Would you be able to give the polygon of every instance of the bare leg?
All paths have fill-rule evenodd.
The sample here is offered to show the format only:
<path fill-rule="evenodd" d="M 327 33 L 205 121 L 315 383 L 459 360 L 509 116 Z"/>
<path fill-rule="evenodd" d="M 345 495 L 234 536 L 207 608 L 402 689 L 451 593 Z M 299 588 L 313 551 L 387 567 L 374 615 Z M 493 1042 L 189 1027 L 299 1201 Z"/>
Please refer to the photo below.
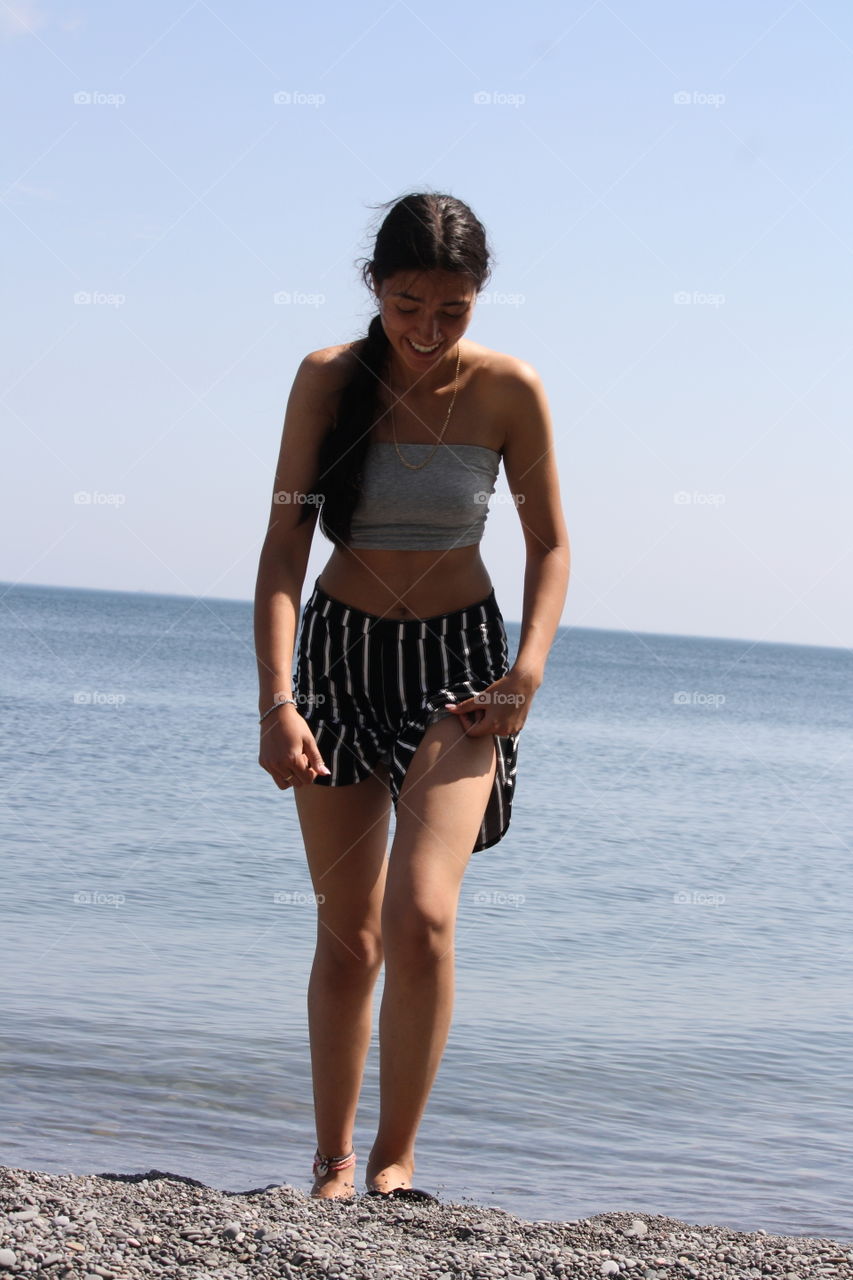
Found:
<path fill-rule="evenodd" d="M 454 993 L 454 934 L 461 883 L 487 803 L 496 768 L 494 738 L 467 738 L 457 720 L 447 716 L 428 727 L 411 761 L 399 799 L 396 830 L 389 861 L 382 914 L 382 931 L 386 971 L 380 1018 L 380 1127 L 365 1170 L 367 1186 L 382 1191 L 413 1184 L 416 1135 L 444 1050 L 451 1022 Z"/>
<path fill-rule="evenodd" d="M 350 1152 L 358 1100 L 371 1035 L 373 989 L 382 964 L 381 909 L 385 884 L 390 798 L 383 773 L 347 787 L 299 787 L 294 793 L 314 890 L 318 900 L 317 943 L 308 989 L 308 1017 L 318 1149 L 325 1156 L 340 1156 Z M 354 1195 L 354 1168 L 316 1178 L 312 1194 L 323 1198 Z"/>

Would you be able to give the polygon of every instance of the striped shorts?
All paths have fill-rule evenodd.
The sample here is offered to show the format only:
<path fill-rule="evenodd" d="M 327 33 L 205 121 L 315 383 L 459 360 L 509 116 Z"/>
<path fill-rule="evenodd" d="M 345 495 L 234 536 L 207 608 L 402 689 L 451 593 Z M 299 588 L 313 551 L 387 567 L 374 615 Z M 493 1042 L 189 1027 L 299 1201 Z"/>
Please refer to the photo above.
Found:
<path fill-rule="evenodd" d="M 507 635 L 493 589 L 483 601 L 448 613 L 418 619 L 396 620 L 360 611 L 326 594 L 317 582 L 303 609 L 295 655 L 294 698 L 311 731 L 330 774 L 316 777 L 313 786 L 341 786 L 362 781 L 380 761 L 387 766 L 395 814 L 406 770 L 428 724 L 450 713 L 441 708 L 468 699 L 503 676 L 508 670 Z M 496 772 L 484 815 L 472 853 L 496 845 L 509 827 L 517 764 L 518 734 L 495 738 Z"/>

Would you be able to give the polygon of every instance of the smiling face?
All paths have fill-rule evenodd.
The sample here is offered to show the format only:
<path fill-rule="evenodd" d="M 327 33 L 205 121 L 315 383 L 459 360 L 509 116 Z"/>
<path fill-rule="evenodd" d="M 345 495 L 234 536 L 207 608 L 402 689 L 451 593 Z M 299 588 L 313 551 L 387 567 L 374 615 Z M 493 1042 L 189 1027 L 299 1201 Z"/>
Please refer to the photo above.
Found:
<path fill-rule="evenodd" d="M 398 272 L 383 281 L 377 292 L 383 327 L 391 345 L 393 354 L 409 376 L 437 368 L 443 363 L 455 362 L 456 345 L 470 323 L 477 292 L 475 282 L 466 274 L 432 270 L 421 272 Z"/>

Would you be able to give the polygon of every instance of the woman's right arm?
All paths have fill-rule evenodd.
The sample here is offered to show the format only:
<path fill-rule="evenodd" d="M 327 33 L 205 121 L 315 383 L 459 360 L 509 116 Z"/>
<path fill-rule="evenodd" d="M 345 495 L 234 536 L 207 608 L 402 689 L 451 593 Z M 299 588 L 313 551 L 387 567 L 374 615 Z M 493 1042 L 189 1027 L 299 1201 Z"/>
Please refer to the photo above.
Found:
<path fill-rule="evenodd" d="M 315 483 L 319 445 L 334 412 L 331 390 L 331 349 L 309 353 L 300 364 L 288 399 L 273 489 L 268 527 L 259 561 L 254 604 L 254 636 L 259 679 L 259 716 L 283 697 L 293 698 L 291 679 L 302 589 L 318 514 L 317 508 L 304 502 Z M 288 704 L 268 715 L 261 725 L 260 765 L 269 772 L 280 788 L 310 784 L 318 773 L 327 772 L 310 729 L 295 706 Z M 307 509 L 308 517 L 299 525 L 299 515 Z"/>

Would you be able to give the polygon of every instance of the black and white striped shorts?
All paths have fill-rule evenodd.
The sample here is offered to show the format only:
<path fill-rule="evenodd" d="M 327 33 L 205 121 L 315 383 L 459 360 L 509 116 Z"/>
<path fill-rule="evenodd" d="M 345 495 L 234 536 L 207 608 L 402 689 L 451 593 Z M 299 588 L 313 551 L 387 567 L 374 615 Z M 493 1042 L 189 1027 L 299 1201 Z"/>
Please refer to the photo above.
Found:
<path fill-rule="evenodd" d="M 397 620 L 360 611 L 328 595 L 317 583 L 303 609 L 295 655 L 294 694 L 299 710 L 310 727 L 330 776 L 318 775 L 313 786 L 352 784 L 366 778 L 380 761 L 388 766 L 391 794 L 395 812 L 406 770 L 428 724 L 451 713 L 441 709 L 450 703 L 461 702 L 491 685 L 508 671 L 507 635 L 493 589 L 483 601 L 448 613 L 417 619 Z M 494 738 L 497 762 L 493 786 L 472 853 L 497 844 L 509 826 L 516 775 L 519 734 Z"/>

